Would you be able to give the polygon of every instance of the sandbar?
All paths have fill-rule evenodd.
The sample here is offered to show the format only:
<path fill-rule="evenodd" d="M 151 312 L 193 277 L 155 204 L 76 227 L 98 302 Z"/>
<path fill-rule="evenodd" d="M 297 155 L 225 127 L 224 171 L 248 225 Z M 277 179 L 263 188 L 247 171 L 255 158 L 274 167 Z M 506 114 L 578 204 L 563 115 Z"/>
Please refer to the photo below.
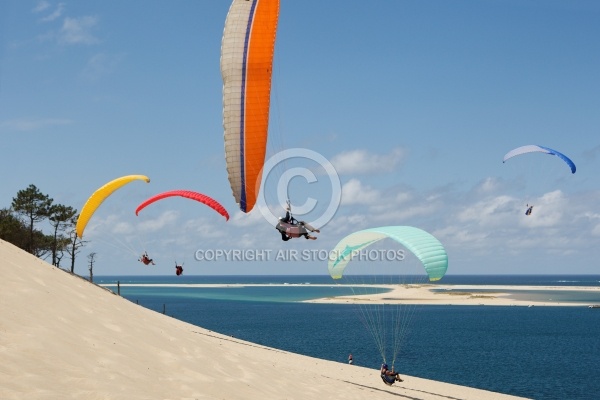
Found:
<path fill-rule="evenodd" d="M 510 297 L 521 292 L 549 292 L 584 291 L 598 294 L 598 304 L 600 304 L 600 287 L 574 286 L 531 286 L 509 285 L 442 285 L 426 284 L 410 285 L 375 285 L 381 288 L 389 289 L 389 292 L 363 295 L 359 294 L 309 300 L 305 302 L 318 303 L 345 304 L 410 304 L 433 305 L 481 305 L 516 306 L 592 306 L 597 303 L 553 300 L 551 296 L 545 300 L 526 300 Z"/>

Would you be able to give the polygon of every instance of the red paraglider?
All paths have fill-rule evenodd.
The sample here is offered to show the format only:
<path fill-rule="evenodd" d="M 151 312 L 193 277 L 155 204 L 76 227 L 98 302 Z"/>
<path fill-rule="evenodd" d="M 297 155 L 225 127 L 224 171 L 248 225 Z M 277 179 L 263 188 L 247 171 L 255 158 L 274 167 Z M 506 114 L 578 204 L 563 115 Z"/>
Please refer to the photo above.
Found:
<path fill-rule="evenodd" d="M 136 212 L 135 210 L 136 216 L 143 209 L 149 205 L 157 201 L 168 197 L 172 197 L 177 196 L 191 199 L 202 203 L 212 208 L 227 219 L 229 219 L 229 215 L 225 208 L 219 203 L 215 200 L 210 197 L 203 194 L 191 191 L 185 190 L 173 190 L 156 195 L 146 200 L 137 207 Z"/>

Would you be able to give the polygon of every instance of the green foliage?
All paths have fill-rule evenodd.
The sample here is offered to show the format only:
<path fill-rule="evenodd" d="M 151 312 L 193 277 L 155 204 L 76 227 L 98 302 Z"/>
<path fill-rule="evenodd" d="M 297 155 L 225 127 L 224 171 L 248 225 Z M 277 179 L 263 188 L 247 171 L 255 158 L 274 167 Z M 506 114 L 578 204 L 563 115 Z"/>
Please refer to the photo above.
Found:
<path fill-rule="evenodd" d="M 29 231 L 29 239 L 25 247 L 26 250 L 33 254 L 37 254 L 40 243 L 35 242 L 40 236 L 35 234 L 34 224 L 49 217 L 50 213 L 50 209 L 53 201 L 48 195 L 42 194 L 35 185 L 32 184 L 26 189 L 18 191 L 17 196 L 13 198 L 12 205 L 13 211 L 25 218 Z"/>
<path fill-rule="evenodd" d="M 29 235 L 29 231 L 23 221 L 9 209 L 0 209 L 0 239 L 4 240 L 13 244 L 24 250 L 28 242 Z"/>
<path fill-rule="evenodd" d="M 65 253 L 71 257 L 71 272 L 73 272 L 75 257 L 77 250 L 83 243 L 73 238 L 77 216 L 77 210 L 72 207 L 53 203 L 53 199 L 39 190 L 35 185 L 31 184 L 25 189 L 19 191 L 12 201 L 12 209 L 0 209 L 0 238 L 9 242 L 41 258 L 51 257 L 53 265 L 58 266 Z M 52 233 L 47 235 L 35 226 L 46 219 L 52 228 Z"/>
<path fill-rule="evenodd" d="M 49 220 L 53 230 L 52 253 L 52 264 L 58 266 L 62 257 L 59 253 L 64 249 L 66 249 L 70 243 L 70 239 L 60 234 L 66 231 L 70 228 L 73 229 L 75 221 L 73 217 L 77 214 L 77 210 L 71 207 L 60 204 L 55 205 L 51 205 L 49 209 Z"/>
<path fill-rule="evenodd" d="M 42 193 L 39 190 L 35 185 L 32 184 L 26 189 L 18 191 L 17 195 L 12 202 L 12 209 L 16 212 L 35 222 L 40 221 L 48 217 L 50 213 L 50 209 L 53 201 L 49 196 Z"/>

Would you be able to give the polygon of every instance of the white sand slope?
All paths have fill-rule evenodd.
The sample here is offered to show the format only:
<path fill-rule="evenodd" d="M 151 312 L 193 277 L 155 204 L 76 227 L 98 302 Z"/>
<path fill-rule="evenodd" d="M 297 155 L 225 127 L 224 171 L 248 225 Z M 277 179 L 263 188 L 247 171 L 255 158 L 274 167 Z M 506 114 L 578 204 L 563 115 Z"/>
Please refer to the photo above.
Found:
<path fill-rule="evenodd" d="M 67 399 L 104 399 L 142 400 L 157 399 L 345 399 L 508 399 L 516 397 L 402 375 L 405 381 L 391 387 L 383 385 L 376 370 L 307 357 L 254 344 L 212 332 L 146 309 L 82 279 L 60 270 L 5 242 L 0 241 L 0 400 Z"/>

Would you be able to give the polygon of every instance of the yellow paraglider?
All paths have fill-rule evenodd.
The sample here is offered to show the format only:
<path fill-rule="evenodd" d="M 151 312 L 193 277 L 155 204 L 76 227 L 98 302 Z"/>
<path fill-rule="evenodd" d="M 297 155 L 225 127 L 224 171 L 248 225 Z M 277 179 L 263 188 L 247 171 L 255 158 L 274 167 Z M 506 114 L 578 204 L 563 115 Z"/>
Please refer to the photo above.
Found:
<path fill-rule="evenodd" d="M 106 198 L 118 189 L 131 182 L 137 180 L 144 180 L 147 184 L 151 181 L 147 176 L 141 175 L 129 175 L 121 177 L 109 182 L 94 192 L 86 202 L 82 209 L 77 221 L 76 228 L 77 236 L 81 238 L 84 230 L 93 214 Z"/>

